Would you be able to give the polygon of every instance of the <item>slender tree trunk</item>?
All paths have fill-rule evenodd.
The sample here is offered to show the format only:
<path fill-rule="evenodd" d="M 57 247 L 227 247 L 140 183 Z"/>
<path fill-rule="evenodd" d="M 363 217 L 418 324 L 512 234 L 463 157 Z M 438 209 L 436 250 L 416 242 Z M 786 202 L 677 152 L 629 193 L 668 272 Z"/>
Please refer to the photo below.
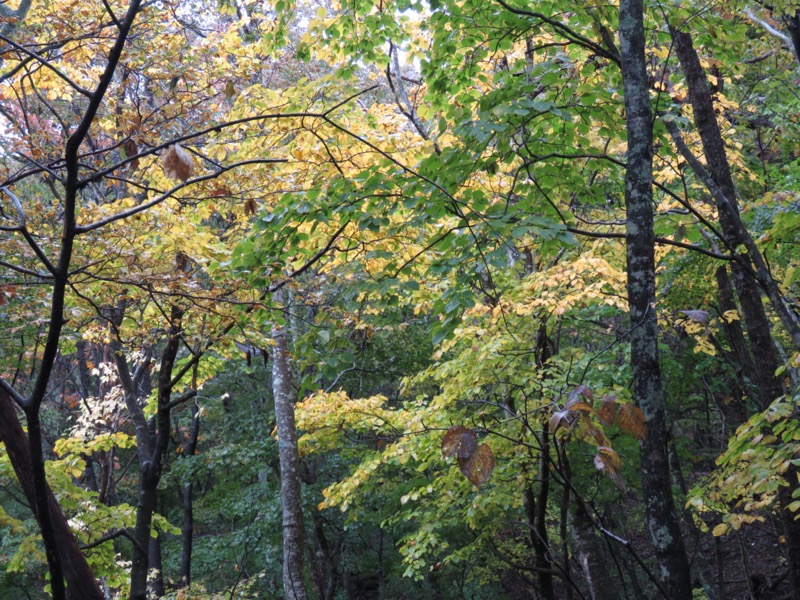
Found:
<path fill-rule="evenodd" d="M 722 137 L 715 115 L 713 101 L 704 72 L 690 35 L 671 27 L 670 31 L 675 44 L 675 49 L 687 82 L 688 94 L 692 104 L 695 124 L 700 135 L 710 176 L 727 199 L 727 203 L 717 203 L 720 226 L 727 245 L 733 249 L 744 243 L 734 185 Z M 753 377 L 756 388 L 756 401 L 762 410 L 783 393 L 781 383 L 774 375 L 778 365 L 777 356 L 770 331 L 770 325 L 766 315 L 757 282 L 736 262 L 731 265 L 734 285 L 740 302 L 754 361 Z"/>
<path fill-rule="evenodd" d="M 715 115 L 713 101 L 705 74 L 690 35 L 670 26 L 677 55 L 684 73 L 693 110 L 695 124 L 700 135 L 710 176 L 728 202 L 716 201 L 722 233 L 730 247 L 737 247 L 745 242 L 745 234 L 739 215 L 736 194 L 722 136 Z M 762 411 L 784 392 L 780 379 L 775 375 L 779 362 L 758 286 L 739 264 L 732 263 L 734 284 L 742 309 L 752 352 L 757 403 Z M 786 540 L 789 575 L 794 599 L 800 600 L 800 524 L 795 519 L 795 513 L 783 510 L 781 514 Z M 792 501 L 791 492 L 797 488 L 797 468 L 791 467 L 785 476 L 789 487 L 781 488 L 779 495 L 780 504 L 785 507 Z"/>
<path fill-rule="evenodd" d="M 307 595 L 304 577 L 304 560 L 305 536 L 302 510 L 299 465 L 294 409 L 294 394 L 291 383 L 291 370 L 289 360 L 288 342 L 285 328 L 275 325 L 272 332 L 275 343 L 273 355 L 273 391 L 278 438 L 280 467 L 283 535 L 283 582 L 287 600 L 305 600 Z M 274 294 L 276 302 L 282 303 L 282 294 L 280 290 Z"/>
<path fill-rule="evenodd" d="M 145 442 L 139 439 L 140 433 L 137 429 L 137 449 L 139 453 L 140 467 L 136 521 L 134 535 L 135 540 L 131 570 L 131 581 L 130 600 L 147 600 L 147 578 L 150 561 L 149 553 L 152 522 L 152 518 L 157 508 L 157 490 L 169 441 L 169 435 L 171 430 L 170 409 L 169 405 L 171 401 L 173 369 L 181 341 L 180 336 L 182 329 L 181 322 L 183 311 L 173 305 L 167 342 L 162 354 L 159 368 L 157 389 L 158 411 L 155 417 L 154 429 Z"/>
<path fill-rule="evenodd" d="M 574 551 L 589 586 L 591 600 L 619 600 L 621 588 L 618 581 L 615 581 L 607 567 L 609 561 L 603 546 L 596 534 L 593 521 L 586 513 L 585 507 L 582 503 L 574 502 L 569 515 Z"/>
<path fill-rule="evenodd" d="M 736 372 L 738 386 L 750 394 L 758 379 L 756 375 L 756 367 L 749 349 L 739 319 L 734 319 L 729 322 L 724 322 L 723 327 L 731 349 L 726 355 L 728 362 Z M 735 302 L 733 290 L 726 266 L 722 265 L 716 270 L 716 276 L 718 287 L 717 297 L 720 310 L 722 314 L 731 311 L 739 312 Z M 728 404 L 723 403 L 721 407 L 728 420 L 729 428 L 732 432 L 748 418 L 748 412 L 742 398 L 737 394 Z"/>
<path fill-rule="evenodd" d="M 534 550 L 534 564 L 538 570 L 537 577 L 541 597 L 545 600 L 555 600 L 553 577 L 553 558 L 551 553 L 547 528 L 546 515 L 550 484 L 549 457 L 549 435 L 546 428 L 543 432 L 541 453 L 539 459 L 539 485 L 536 494 L 531 486 L 525 489 L 523 497 L 527 520 L 530 531 L 531 542 Z"/>
<path fill-rule="evenodd" d="M 58 554 L 63 575 L 67 583 L 66 594 L 70 600 L 102 600 L 103 596 L 80 548 L 77 541 L 52 492 L 48 486 L 46 490 L 46 501 L 49 507 L 53 537 Z M 31 460 L 28 447 L 28 442 L 18 419 L 12 398 L 0 387 L 0 439 L 5 445 L 6 452 L 28 502 L 34 510 L 34 516 L 39 520 L 36 501 L 37 493 L 30 470 Z"/>
<path fill-rule="evenodd" d="M 147 575 L 149 566 L 150 532 L 152 520 L 152 515 L 156 512 L 158 478 L 151 467 L 149 461 L 145 461 L 145 464 L 140 467 L 136 521 L 133 536 L 135 541 L 134 545 L 131 570 L 131 577 L 130 600 L 147 600 Z"/>
<path fill-rule="evenodd" d="M 181 587 L 188 587 L 191 583 L 191 562 L 193 546 L 193 483 L 189 480 L 182 488 L 182 507 L 183 513 L 182 536 L 181 571 Z M 184 446 L 184 457 L 192 457 L 196 451 L 200 427 L 199 410 L 196 404 L 193 403 L 191 413 L 192 423 L 189 437 Z"/>
<path fill-rule="evenodd" d="M 647 519 L 663 586 L 668 592 L 669 600 L 689 600 L 692 596 L 688 562 L 672 495 L 667 449 L 665 404 L 658 353 L 658 334 L 655 298 L 655 278 L 652 176 L 653 135 L 649 88 L 644 55 L 645 40 L 643 0 L 621 0 L 619 10 L 619 32 L 628 140 L 625 196 L 627 213 L 626 230 L 626 247 L 628 278 L 628 295 L 631 325 L 631 349 L 634 396 L 645 417 L 647 435 L 641 443 L 642 483 Z"/>
<path fill-rule="evenodd" d="M 162 550 L 161 543 L 161 534 L 159 531 L 155 537 L 151 536 L 149 541 L 148 558 L 149 563 L 148 568 L 148 574 L 153 574 L 153 578 L 149 578 L 150 597 L 160 598 L 165 595 L 165 591 L 163 573 Z M 156 503 L 156 513 L 158 508 Z"/>

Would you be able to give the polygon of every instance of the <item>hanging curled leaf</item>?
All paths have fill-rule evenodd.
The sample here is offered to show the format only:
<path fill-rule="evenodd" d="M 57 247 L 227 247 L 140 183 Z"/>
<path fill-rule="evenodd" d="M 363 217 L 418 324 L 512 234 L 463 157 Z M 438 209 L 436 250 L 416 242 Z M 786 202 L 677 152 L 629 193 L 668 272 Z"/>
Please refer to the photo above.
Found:
<path fill-rule="evenodd" d="M 598 422 L 585 413 L 579 413 L 580 417 L 573 424 L 573 428 L 575 437 L 582 440 L 599 447 L 604 446 L 610 446 L 610 441 L 606 435 L 602 427 L 598 426 Z"/>
<path fill-rule="evenodd" d="M 492 450 L 487 444 L 483 443 L 478 446 L 470 456 L 465 458 L 459 457 L 459 464 L 462 474 L 474 485 L 479 486 L 488 481 L 493 471 L 495 465 L 495 461 Z"/>
<path fill-rule="evenodd" d="M 643 413 L 639 407 L 629 403 L 619 404 L 616 422 L 620 429 L 640 441 L 644 439 L 647 433 L 647 429 Z"/>
<path fill-rule="evenodd" d="M 709 325 L 709 312 L 702 310 L 682 310 L 681 313 L 685 315 L 691 320 L 695 321 L 704 325 Z"/>
<path fill-rule="evenodd" d="M 232 98 L 236 95 L 236 90 L 233 81 L 229 80 L 226 84 L 225 91 L 225 97 L 230 100 Z"/>
<path fill-rule="evenodd" d="M 585 408 L 572 408 L 580 404 L 587 407 L 592 410 L 591 406 L 585 403 L 582 398 L 585 398 L 589 400 L 593 400 L 593 395 L 590 389 L 583 385 L 577 385 L 570 393 L 565 407 L 570 410 L 585 410 Z"/>
<path fill-rule="evenodd" d="M 622 462 L 616 451 L 609 447 L 598 447 L 598 453 L 594 459 L 595 467 L 610 477 L 621 490 L 625 488 L 624 482 L 619 474 L 619 470 L 622 466 Z"/>
<path fill-rule="evenodd" d="M 256 213 L 257 209 L 257 204 L 255 200 L 249 197 L 244 204 L 244 214 L 248 216 Z"/>
<path fill-rule="evenodd" d="M 477 434 L 472 430 L 460 425 L 457 425 L 450 428 L 445 434 L 442 441 L 442 454 L 446 458 L 457 455 L 459 459 L 468 458 L 475 453 L 477 446 Z"/>
<path fill-rule="evenodd" d="M 162 156 L 162 166 L 166 176 L 186 182 L 191 176 L 193 171 L 194 165 L 192 158 L 180 145 L 176 143 L 171 146 Z"/>
<path fill-rule="evenodd" d="M 567 404 L 567 410 L 571 412 L 583 412 L 590 413 L 594 411 L 593 407 L 587 403 L 582 401 L 570 403 Z"/>
<path fill-rule="evenodd" d="M 609 394 L 603 397 L 601 404 L 597 412 L 598 417 L 601 423 L 605 426 L 610 426 L 614 421 L 616 414 L 616 410 L 617 406 L 616 401 L 616 396 Z"/>
<path fill-rule="evenodd" d="M 549 421 L 549 424 L 551 432 L 554 433 L 561 427 L 567 428 L 570 426 L 572 417 L 569 415 L 569 411 L 565 410 L 563 411 L 557 411 L 553 413 Z"/>
<path fill-rule="evenodd" d="M 133 138 L 128 138 L 123 144 L 123 149 L 125 156 L 125 158 L 129 158 L 138 154 L 138 146 Z M 135 159 L 130 162 L 130 166 L 132 170 L 137 170 L 139 166 L 139 159 Z"/>

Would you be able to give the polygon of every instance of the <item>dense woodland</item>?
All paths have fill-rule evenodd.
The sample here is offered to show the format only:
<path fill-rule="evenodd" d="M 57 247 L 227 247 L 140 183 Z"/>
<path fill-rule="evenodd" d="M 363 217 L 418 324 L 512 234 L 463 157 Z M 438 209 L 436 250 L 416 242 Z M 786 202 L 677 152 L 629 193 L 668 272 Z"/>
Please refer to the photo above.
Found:
<path fill-rule="evenodd" d="M 7 0 L 0 7 L 0 599 L 280 598 L 333 600 L 500 599 L 583 600 L 800 599 L 800 13 L 796 2 L 591 0 Z"/>

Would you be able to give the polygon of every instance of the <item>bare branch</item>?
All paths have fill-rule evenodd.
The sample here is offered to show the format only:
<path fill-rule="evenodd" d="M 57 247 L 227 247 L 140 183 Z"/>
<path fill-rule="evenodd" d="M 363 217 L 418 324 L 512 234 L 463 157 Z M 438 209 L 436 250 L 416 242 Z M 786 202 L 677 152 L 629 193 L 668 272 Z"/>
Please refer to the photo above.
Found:
<path fill-rule="evenodd" d="M 266 164 L 287 162 L 287 159 L 253 159 L 235 163 L 228 166 L 219 171 L 190 179 L 177 185 L 150 201 L 134 207 L 130 209 L 102 219 L 93 223 L 76 227 L 76 234 L 86 233 L 97 229 L 116 221 L 122 220 L 147 210 L 161 203 L 172 196 L 179 191 L 187 187 L 200 182 L 214 179 L 226 172 L 242 166 L 254 164 Z"/>
<path fill-rule="evenodd" d="M 15 49 L 29 56 L 53 72 L 61 79 L 76 91 L 81 94 L 87 97 L 91 97 L 92 93 L 88 90 L 80 86 L 45 58 L 17 43 L 0 33 L 0 40 L 4 41 Z"/>

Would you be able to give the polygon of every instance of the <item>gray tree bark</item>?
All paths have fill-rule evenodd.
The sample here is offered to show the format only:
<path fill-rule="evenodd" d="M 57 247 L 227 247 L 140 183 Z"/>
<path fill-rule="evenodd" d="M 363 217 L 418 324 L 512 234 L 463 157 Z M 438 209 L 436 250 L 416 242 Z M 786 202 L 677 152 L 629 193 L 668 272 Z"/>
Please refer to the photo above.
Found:
<path fill-rule="evenodd" d="M 621 0 L 619 10 L 619 31 L 624 100 L 627 117 L 628 148 L 625 193 L 627 215 L 626 226 L 626 252 L 628 275 L 628 295 L 631 324 L 631 349 L 634 396 L 645 417 L 647 434 L 640 447 L 643 491 L 648 527 L 652 539 L 661 580 L 670 600 L 690 600 L 692 596 L 688 562 L 672 494 L 667 448 L 665 404 L 658 353 L 658 332 L 656 316 L 652 176 L 653 138 L 651 109 L 645 59 L 644 9 L 642 0 Z"/>
<path fill-rule="evenodd" d="M 291 382 L 291 368 L 289 358 L 288 341 L 285 328 L 274 324 L 272 333 L 275 344 L 273 354 L 273 377 L 272 382 L 278 438 L 280 470 L 283 532 L 283 580 L 285 593 L 287 600 L 306 600 L 307 596 L 304 575 L 304 562 L 305 536 L 302 508 L 300 473 L 300 464 L 295 423 L 294 404 L 295 400 Z M 283 301 L 282 289 L 274 293 L 275 302 L 280 305 Z"/>

